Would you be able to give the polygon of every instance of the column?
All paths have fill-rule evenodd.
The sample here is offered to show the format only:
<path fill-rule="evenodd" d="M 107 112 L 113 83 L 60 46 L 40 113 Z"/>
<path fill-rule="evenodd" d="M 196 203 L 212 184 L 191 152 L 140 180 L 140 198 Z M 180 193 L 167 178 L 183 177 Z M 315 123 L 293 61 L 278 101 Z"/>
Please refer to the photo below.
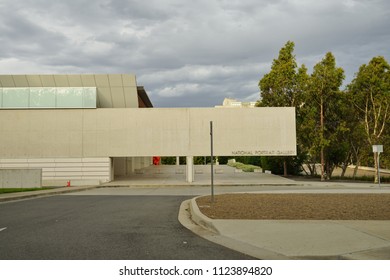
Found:
<path fill-rule="evenodd" d="M 176 165 L 180 165 L 180 157 L 177 156 L 176 159 Z"/>
<path fill-rule="evenodd" d="M 135 170 L 134 163 L 134 157 L 128 157 L 127 160 L 127 171 L 128 175 L 131 174 L 133 174 Z"/>
<path fill-rule="evenodd" d="M 187 156 L 186 159 L 186 181 L 190 183 L 192 183 L 194 180 L 194 175 L 193 160 L 193 156 Z"/>

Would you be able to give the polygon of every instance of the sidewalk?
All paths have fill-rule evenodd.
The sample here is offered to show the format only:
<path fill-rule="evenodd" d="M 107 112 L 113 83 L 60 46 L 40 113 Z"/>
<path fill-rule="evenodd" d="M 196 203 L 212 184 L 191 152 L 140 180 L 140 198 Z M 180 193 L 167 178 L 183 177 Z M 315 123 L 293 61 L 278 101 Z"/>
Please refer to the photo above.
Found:
<path fill-rule="evenodd" d="M 136 173 L 126 177 L 120 178 L 116 178 L 115 181 L 103 184 L 102 186 L 140 186 L 144 187 L 149 186 L 210 186 L 211 182 L 210 166 L 198 165 L 194 165 L 194 180 L 191 184 L 186 182 L 185 166 L 166 166 L 162 165 L 160 166 L 152 166 L 144 168 Z M 219 186 L 241 186 L 278 185 L 297 185 L 302 183 L 271 174 L 253 172 L 249 173 L 241 172 L 237 172 L 235 168 L 224 165 L 219 165 L 214 167 L 214 185 Z"/>

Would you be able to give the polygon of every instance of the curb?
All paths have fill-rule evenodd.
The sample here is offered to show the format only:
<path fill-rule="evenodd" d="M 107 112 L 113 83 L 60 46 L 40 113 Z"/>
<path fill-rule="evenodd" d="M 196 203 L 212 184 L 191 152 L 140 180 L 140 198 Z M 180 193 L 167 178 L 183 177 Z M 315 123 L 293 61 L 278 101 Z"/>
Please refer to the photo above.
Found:
<path fill-rule="evenodd" d="M 186 226 L 186 227 L 192 231 L 196 234 L 208 240 L 223 246 L 242 253 L 253 257 L 258 259 L 269 260 L 284 260 L 295 259 L 263 248 L 257 247 L 239 240 L 235 239 L 222 235 L 214 224 L 214 220 L 202 214 L 197 205 L 196 199 L 203 196 L 199 196 L 192 199 L 184 201 L 179 211 L 183 211 L 184 207 L 184 204 L 188 202 L 189 210 L 189 214 L 191 221 L 203 229 L 204 233 L 193 231 L 195 230 Z M 183 222 L 181 219 L 178 220 L 185 226 Z"/>
<path fill-rule="evenodd" d="M 210 187 L 210 184 L 194 184 L 183 182 L 184 183 L 172 184 L 165 184 L 163 185 L 158 183 L 154 184 L 127 184 L 121 185 L 119 184 L 115 185 L 105 184 L 99 185 L 100 188 L 105 187 L 140 187 L 138 188 L 146 187 L 144 188 L 151 187 L 184 187 L 182 186 L 191 187 Z M 275 186 L 311 186 L 307 184 L 283 183 L 281 184 L 279 183 L 271 184 L 273 183 L 247 183 L 249 184 L 238 183 L 230 184 L 226 183 L 222 183 L 220 184 L 214 184 L 214 186 L 221 187 L 243 187 L 241 186 L 250 187 Z"/>
<path fill-rule="evenodd" d="M 194 222 L 199 225 L 208 230 L 210 230 L 214 233 L 219 234 L 221 233 L 218 230 L 215 226 L 213 220 L 201 213 L 197 204 L 196 201 L 197 198 L 201 197 L 201 195 L 190 200 L 190 207 L 191 217 Z"/>
<path fill-rule="evenodd" d="M 50 196 L 67 193 L 75 192 L 79 192 L 92 189 L 99 187 L 100 186 L 84 186 L 82 187 L 63 187 L 52 189 L 36 191 L 21 192 L 2 194 L 0 196 L 0 203 L 5 202 L 35 198 Z"/>

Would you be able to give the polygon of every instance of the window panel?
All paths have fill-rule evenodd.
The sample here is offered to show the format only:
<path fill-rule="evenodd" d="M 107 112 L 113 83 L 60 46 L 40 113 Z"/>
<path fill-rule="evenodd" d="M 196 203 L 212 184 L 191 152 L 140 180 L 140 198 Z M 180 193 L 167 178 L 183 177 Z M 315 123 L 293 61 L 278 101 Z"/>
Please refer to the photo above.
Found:
<path fill-rule="evenodd" d="M 80 88 L 57 88 L 57 108 L 82 108 L 82 89 Z"/>
<path fill-rule="evenodd" d="M 96 108 L 96 88 L 83 88 L 83 107 L 86 108 Z"/>
<path fill-rule="evenodd" d="M 33 108 L 55 108 L 56 106 L 56 92 L 55 88 L 30 88 L 30 107 Z"/>
<path fill-rule="evenodd" d="M 27 88 L 3 88 L 3 107 L 6 108 L 28 108 L 29 106 L 29 89 Z"/>
<path fill-rule="evenodd" d="M 96 108 L 97 89 L 94 87 L 32 87 L 30 88 L 0 88 L 0 109 L 32 108 Z"/>

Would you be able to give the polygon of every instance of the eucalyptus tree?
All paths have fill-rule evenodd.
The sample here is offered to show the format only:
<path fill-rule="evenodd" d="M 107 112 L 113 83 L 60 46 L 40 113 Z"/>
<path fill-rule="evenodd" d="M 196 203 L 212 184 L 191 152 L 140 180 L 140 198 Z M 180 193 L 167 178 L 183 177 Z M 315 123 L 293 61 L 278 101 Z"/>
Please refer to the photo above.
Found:
<path fill-rule="evenodd" d="M 278 58 L 274 59 L 271 68 L 270 72 L 266 74 L 260 79 L 259 84 L 261 99 L 258 103 L 258 106 L 277 107 L 296 107 L 297 111 L 302 102 L 302 96 L 304 92 L 303 88 L 307 80 L 308 76 L 306 67 L 303 65 L 298 68 L 295 56 L 293 53 L 295 45 L 293 41 L 289 41 L 280 49 Z M 284 175 L 287 176 L 287 162 L 286 158 L 282 158 L 283 164 Z"/>
<path fill-rule="evenodd" d="M 370 145 L 382 144 L 382 141 L 387 140 L 389 132 L 386 127 L 390 122 L 390 66 L 383 56 L 379 56 L 371 59 L 371 60 L 368 64 L 364 64 L 360 67 L 353 80 L 348 87 L 348 89 L 352 96 L 353 103 L 362 120 L 366 138 L 367 144 Z M 377 160 L 377 155 L 375 152 L 374 156 L 375 168 L 378 169 Z M 375 177 L 375 182 L 378 182 L 377 171 Z"/>
<path fill-rule="evenodd" d="M 334 133 L 341 127 L 337 121 L 337 114 L 339 113 L 336 105 L 340 94 L 340 88 L 344 79 L 344 70 L 341 68 L 336 66 L 336 62 L 335 58 L 331 52 L 328 52 L 322 60 L 314 66 L 313 72 L 310 78 L 309 87 L 309 95 L 306 99 L 307 102 L 311 103 L 311 114 L 316 111 L 319 121 L 315 129 L 316 138 L 313 140 L 320 152 L 321 172 L 321 180 L 325 180 L 325 165 L 326 161 L 325 156 L 325 150 L 332 145 L 335 140 Z M 330 162 L 330 151 L 328 148 L 328 162 Z M 329 168 L 326 176 L 330 178 Z"/>

